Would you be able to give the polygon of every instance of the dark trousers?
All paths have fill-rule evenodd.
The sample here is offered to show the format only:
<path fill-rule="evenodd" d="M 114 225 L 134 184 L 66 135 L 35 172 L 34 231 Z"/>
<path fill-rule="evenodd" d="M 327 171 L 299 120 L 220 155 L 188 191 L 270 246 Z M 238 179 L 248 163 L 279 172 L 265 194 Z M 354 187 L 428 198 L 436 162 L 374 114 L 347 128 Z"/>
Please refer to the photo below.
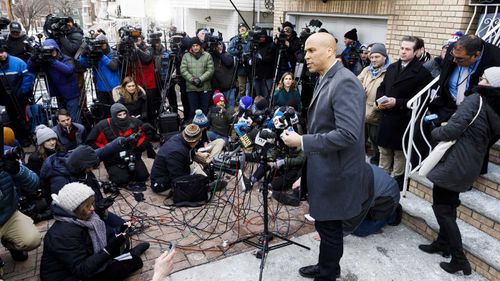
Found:
<path fill-rule="evenodd" d="M 433 205 L 447 205 L 456 208 L 460 205 L 459 194 L 459 192 L 452 191 L 448 190 L 436 185 L 434 185 L 433 190 Z"/>
<path fill-rule="evenodd" d="M 209 105 L 208 100 L 210 95 L 208 91 L 203 91 L 201 92 L 189 92 L 187 93 L 189 101 L 190 111 L 188 120 L 194 119 L 193 118 L 197 109 L 201 109 L 206 116 L 208 112 L 208 107 Z"/>
<path fill-rule="evenodd" d="M 100 116 L 95 116 L 97 120 L 101 120 L 110 117 L 110 108 L 114 103 L 111 92 L 106 92 L 96 91 L 96 94 L 98 102 L 99 102 L 97 106 L 99 109 Z"/>
<path fill-rule="evenodd" d="M 127 166 L 123 167 L 120 165 L 115 165 L 105 166 L 108 173 L 110 181 L 120 186 L 126 185 L 132 181 L 139 182 L 145 182 L 149 177 L 149 173 L 142 159 L 138 158 L 135 163 L 136 164 L 134 172 L 130 172 Z"/>
<path fill-rule="evenodd" d="M 134 272 L 143 267 L 143 263 L 141 258 L 136 256 L 132 256 L 132 259 L 128 260 L 120 261 L 113 260 L 109 261 L 105 269 L 92 277 L 91 280 L 101 281 L 100 280 L 106 281 L 123 280 L 130 276 Z"/>
<path fill-rule="evenodd" d="M 161 99 L 160 92 L 156 88 L 154 89 L 146 89 L 147 104 L 148 118 L 148 122 L 153 125 L 156 124 L 156 120 L 158 115 L 161 104 Z"/>
<path fill-rule="evenodd" d="M 338 220 L 334 220 L 330 221 L 315 221 L 315 227 L 321 239 L 320 244 L 320 248 L 318 264 L 320 269 L 320 274 L 314 279 L 320 281 L 332 281 L 336 280 L 336 275 L 340 270 L 340 260 L 343 254 L 343 236 L 342 221 Z"/>

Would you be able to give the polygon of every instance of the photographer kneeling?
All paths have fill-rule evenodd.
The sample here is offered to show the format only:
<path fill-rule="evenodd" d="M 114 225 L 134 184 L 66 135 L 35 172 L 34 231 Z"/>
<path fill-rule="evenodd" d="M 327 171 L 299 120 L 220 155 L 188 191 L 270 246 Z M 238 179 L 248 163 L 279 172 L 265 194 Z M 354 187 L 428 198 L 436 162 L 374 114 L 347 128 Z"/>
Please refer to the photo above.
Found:
<path fill-rule="evenodd" d="M 110 142 L 121 136 L 127 137 L 133 135 L 137 137 L 137 142 L 135 146 L 121 151 L 104 160 L 104 163 L 109 176 L 110 181 L 120 186 L 124 186 L 131 191 L 146 191 L 145 181 L 149 178 L 149 173 L 141 157 L 143 151 L 148 149 L 148 157 L 154 158 L 155 154 L 150 143 L 146 138 L 146 132 L 142 131 L 143 122 L 138 119 L 130 116 L 127 108 L 120 103 L 116 103 L 111 106 L 111 117 L 100 121 L 92 130 L 87 139 L 87 144 L 96 147 L 103 147 Z M 150 126 L 143 126 L 149 128 Z"/>

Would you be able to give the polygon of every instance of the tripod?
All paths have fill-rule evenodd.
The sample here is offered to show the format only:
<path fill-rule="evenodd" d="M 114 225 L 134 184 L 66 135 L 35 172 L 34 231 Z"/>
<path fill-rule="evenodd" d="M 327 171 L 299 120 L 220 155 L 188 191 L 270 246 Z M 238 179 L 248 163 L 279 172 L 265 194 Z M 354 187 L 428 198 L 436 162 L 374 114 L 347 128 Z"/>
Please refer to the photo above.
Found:
<path fill-rule="evenodd" d="M 258 234 L 245 238 L 237 240 L 230 245 L 242 242 L 260 249 L 257 253 L 256 257 L 261 259 L 259 277 L 259 281 L 263 279 L 263 273 L 265 262 L 268 252 L 277 249 L 290 245 L 294 245 L 310 250 L 310 248 L 280 235 L 269 231 L 268 197 L 269 191 L 269 187 L 271 180 L 271 173 L 269 168 L 267 165 L 266 157 L 268 149 L 264 147 L 261 151 L 259 155 L 260 156 L 259 163 L 262 167 L 265 167 L 265 174 L 262 185 L 263 205 L 264 210 L 263 217 L 264 228 L 262 232 Z M 269 242 L 275 237 L 285 241 L 279 244 L 269 246 Z M 250 240 L 258 236 L 258 243 Z"/>

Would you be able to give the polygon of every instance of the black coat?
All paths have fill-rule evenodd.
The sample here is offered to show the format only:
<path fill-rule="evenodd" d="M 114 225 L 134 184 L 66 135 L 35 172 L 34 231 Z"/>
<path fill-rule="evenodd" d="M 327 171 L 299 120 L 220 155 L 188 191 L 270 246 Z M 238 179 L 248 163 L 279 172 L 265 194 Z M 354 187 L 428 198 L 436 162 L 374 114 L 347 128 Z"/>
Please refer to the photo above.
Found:
<path fill-rule="evenodd" d="M 25 42 L 28 38 L 27 35 L 23 35 L 18 38 L 14 38 L 10 36 L 9 35 L 8 39 L 5 44 L 6 44 L 6 50 L 8 54 L 17 57 L 21 59 L 25 62 L 27 62 L 30 56 L 29 53 L 30 51 L 31 53 L 33 48 L 29 44 Z"/>
<path fill-rule="evenodd" d="M 171 138 L 165 143 L 162 145 L 154 161 L 151 171 L 151 176 L 152 186 L 155 183 L 160 183 L 169 188 L 173 179 L 190 174 L 190 165 L 192 162 L 192 155 L 193 151 L 187 142 L 183 139 L 182 134 L 177 134 Z"/>
<path fill-rule="evenodd" d="M 431 112 L 436 113 L 439 117 L 437 124 L 448 120 L 455 111 L 456 111 L 457 107 L 456 103 L 451 96 L 448 85 L 450 77 L 457 65 L 453 60 L 454 58 L 451 54 L 451 52 L 448 52 L 445 57 L 442 63 L 442 67 L 439 81 L 438 82 L 439 88 L 438 97 L 431 102 L 429 106 Z M 478 65 L 476 71 L 470 75 L 469 90 L 478 85 L 479 79 L 487 68 L 494 66 L 500 66 L 500 48 L 489 43 L 483 41 L 483 49 L 481 61 Z M 452 50 L 455 45 L 451 45 L 447 50 Z"/>
<path fill-rule="evenodd" d="M 401 64 L 400 60 L 388 66 L 384 79 L 377 91 L 377 99 L 383 96 L 392 97 L 396 98 L 396 105 L 391 109 L 380 110 L 380 122 L 377 141 L 379 146 L 386 148 L 398 150 L 402 150 L 402 138 L 405 130 L 410 120 L 411 111 L 407 108 L 406 103 L 431 81 L 432 77 L 428 70 L 424 68 L 418 60 L 416 58 L 408 64 L 404 70 L 400 73 Z"/>
<path fill-rule="evenodd" d="M 449 120 L 447 125 L 436 128 L 432 132 L 433 140 L 440 141 L 458 140 L 446 153 L 441 160 L 428 175 L 428 179 L 436 185 L 449 190 L 459 192 L 466 191 L 478 177 L 480 173 L 484 157 L 488 151 L 490 141 L 500 134 L 500 88 L 484 87 L 479 87 L 479 91 L 483 97 L 483 103 L 480 113 L 474 122 L 468 126 L 478 111 L 480 98 L 478 94 L 474 94 L 469 96 L 464 99 L 463 103 L 459 105 L 457 111 Z"/>
<path fill-rule="evenodd" d="M 94 253 L 91 239 L 87 229 L 78 225 L 66 222 L 56 221 L 50 228 L 44 238 L 44 246 L 40 269 L 40 276 L 41 280 L 53 281 L 60 280 L 70 281 L 75 280 L 94 280 L 92 277 L 101 270 L 105 264 L 112 260 L 108 254 L 102 250 L 97 253 Z M 55 215 L 70 217 L 71 215 L 56 205 L 53 205 L 53 211 Z"/>

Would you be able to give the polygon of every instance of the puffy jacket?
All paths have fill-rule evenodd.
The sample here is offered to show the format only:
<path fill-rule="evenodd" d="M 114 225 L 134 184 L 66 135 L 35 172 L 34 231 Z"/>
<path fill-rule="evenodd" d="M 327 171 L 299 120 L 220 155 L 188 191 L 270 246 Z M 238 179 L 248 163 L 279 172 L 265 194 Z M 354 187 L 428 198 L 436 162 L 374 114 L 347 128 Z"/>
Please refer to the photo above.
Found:
<path fill-rule="evenodd" d="M 43 42 L 43 46 L 52 46 L 56 48 L 58 52 L 58 57 L 42 65 L 37 65 L 38 62 L 30 58 L 28 62 L 28 68 L 31 73 L 38 73 L 38 67 L 46 73 L 51 96 L 62 97 L 66 100 L 71 100 L 80 96 L 80 91 L 77 82 L 75 67 L 71 58 L 63 54 L 60 49 L 55 40 L 51 39 L 48 39 Z"/>
<path fill-rule="evenodd" d="M 293 106 L 296 111 L 301 112 L 302 108 L 301 100 L 301 96 L 298 90 L 296 89 L 291 90 L 288 92 L 284 89 L 276 89 L 274 92 L 273 97 L 272 104 L 273 102 L 273 107 L 276 106 Z"/>
<path fill-rule="evenodd" d="M 183 139 L 182 134 L 177 134 L 169 139 L 167 142 L 162 145 L 153 163 L 151 171 L 151 187 L 156 183 L 160 183 L 169 188 L 173 179 L 190 174 L 190 165 L 192 162 L 192 150 L 188 143 Z"/>
<path fill-rule="evenodd" d="M 91 239 L 87 228 L 71 223 L 56 220 L 47 232 L 44 238 L 44 247 L 40 267 L 40 276 L 41 280 L 63 280 L 67 281 L 72 280 L 93 280 L 92 276 L 105 268 L 106 263 L 112 260 L 111 256 L 107 254 L 104 250 L 94 253 Z M 52 205 L 53 214 L 57 216 L 75 218 L 73 214 L 68 213 L 57 205 Z M 108 233 L 108 242 L 110 233 Z"/>
<path fill-rule="evenodd" d="M 78 123 L 73 122 L 72 125 L 74 131 L 75 129 L 75 136 L 77 138 L 73 141 L 68 138 L 68 133 L 62 129 L 60 125 L 55 125 L 57 126 L 52 127 L 52 129 L 57 135 L 59 140 L 66 150 L 72 150 L 74 149 L 81 144 L 83 144 L 86 138 L 86 131 L 84 126 Z"/>
<path fill-rule="evenodd" d="M 181 73 L 183 78 L 186 79 L 186 86 L 188 92 L 195 92 L 210 91 L 212 90 L 211 83 L 211 79 L 213 75 L 214 71 L 214 66 L 213 61 L 211 56 L 208 52 L 204 52 L 198 57 L 191 53 L 187 53 L 182 57 L 181 68 Z M 195 77 L 199 78 L 202 82 L 202 87 L 197 87 L 192 83 L 192 79 Z"/>
<path fill-rule="evenodd" d="M 129 66 L 127 70 L 127 76 L 133 77 L 137 84 L 143 86 L 146 90 L 153 89 L 157 89 L 155 74 L 155 64 L 153 59 L 154 57 L 153 52 L 154 54 L 153 48 L 148 46 L 143 43 L 130 55 L 130 62 Z"/>
<path fill-rule="evenodd" d="M 479 110 L 480 99 L 480 95 L 476 93 L 465 98 L 459 106 L 446 125 L 436 128 L 432 132 L 432 136 L 435 141 L 443 141 L 456 140 L 456 142 L 445 154 L 435 167 L 428 174 L 428 179 L 436 185 L 449 190 L 457 192 L 461 192 L 466 191 L 479 176 L 484 157 L 488 151 L 488 143 L 500 134 L 500 92 L 500 88 L 484 87 L 479 87 L 478 91 L 482 95 L 483 103 L 478 116 L 473 123 L 469 126 L 469 124 Z"/>
<path fill-rule="evenodd" d="M 84 34 L 82 29 L 75 23 L 75 24 L 72 29 L 66 32 L 65 36 L 59 38 L 58 41 L 59 40 L 58 44 L 59 46 L 60 44 L 62 53 L 72 58 L 74 57 L 83 42 L 83 36 Z"/>
<path fill-rule="evenodd" d="M 210 108 L 207 116 L 209 121 L 210 127 L 209 125 L 210 130 L 216 133 L 227 137 L 230 131 L 230 128 L 232 124 L 233 118 L 233 111 L 226 108 L 223 113 L 220 107 L 216 106 Z"/>
<path fill-rule="evenodd" d="M 24 166 L 20 164 L 20 170 L 18 174 L 13 176 L 8 173 L 4 171 L 0 171 L 0 225 L 2 225 L 11 217 L 13 213 L 17 211 L 18 207 L 18 200 L 19 194 L 17 193 L 17 189 L 28 194 L 35 193 L 39 185 L 39 177 L 35 173 Z"/>
<path fill-rule="evenodd" d="M 17 57 L 10 55 L 8 55 L 6 64 L 0 64 L 0 77 L 2 84 L 10 90 L 12 94 L 16 95 L 19 98 L 24 98 L 31 92 L 34 80 L 34 76 L 33 73 L 28 72 L 27 65 L 24 61 Z M 2 94 L 0 100 L 1 102 L 5 97 L 4 90 L 1 90 Z"/>
<path fill-rule="evenodd" d="M 102 92 L 111 92 L 114 88 L 120 84 L 120 70 L 117 62 L 113 52 L 107 55 L 104 53 L 98 62 L 97 65 L 92 67 L 94 80 L 96 85 L 96 90 Z M 89 68 L 90 66 L 86 55 L 81 55 L 79 61 L 81 66 L 85 68 Z"/>

